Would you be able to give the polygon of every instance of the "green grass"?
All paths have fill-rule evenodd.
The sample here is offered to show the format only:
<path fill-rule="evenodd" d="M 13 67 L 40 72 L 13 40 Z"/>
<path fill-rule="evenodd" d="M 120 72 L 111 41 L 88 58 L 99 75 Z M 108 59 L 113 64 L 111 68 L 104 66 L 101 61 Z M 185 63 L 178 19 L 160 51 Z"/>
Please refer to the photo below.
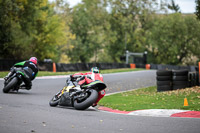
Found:
<path fill-rule="evenodd" d="M 200 111 L 200 87 L 187 88 L 185 89 L 171 91 L 163 92 L 157 92 L 157 91 L 156 87 L 147 87 L 149 88 L 144 88 L 127 92 L 105 96 L 99 103 L 99 105 L 108 107 L 114 109 L 125 111 L 129 111 L 145 109 L 176 109 L 191 110 Z M 188 98 L 187 99 L 189 106 L 183 106 L 184 104 L 184 98 Z"/>
<path fill-rule="evenodd" d="M 63 75 L 68 75 L 80 72 L 84 73 L 85 72 L 89 72 L 87 71 L 78 71 L 74 72 L 76 71 L 72 72 L 53 72 L 43 71 L 39 71 L 38 74 L 39 78 L 41 76 L 48 76 Z M 124 72 L 137 71 L 141 70 L 145 70 L 146 69 L 134 68 L 136 69 L 124 68 L 122 69 L 115 69 L 101 70 L 101 74 L 110 73 Z M 1 71 L 0 74 L 0 78 L 2 78 L 6 76 L 9 72 L 10 71 Z"/>

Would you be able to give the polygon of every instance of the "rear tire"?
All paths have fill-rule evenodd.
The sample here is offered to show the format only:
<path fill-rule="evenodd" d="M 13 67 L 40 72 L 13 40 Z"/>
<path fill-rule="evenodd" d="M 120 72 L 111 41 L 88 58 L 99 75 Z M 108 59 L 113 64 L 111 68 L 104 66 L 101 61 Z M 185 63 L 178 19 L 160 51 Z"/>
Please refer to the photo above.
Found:
<path fill-rule="evenodd" d="M 18 81 L 17 77 L 15 77 L 12 79 L 11 80 L 3 89 L 3 92 L 6 93 L 7 93 L 16 85 Z"/>
<path fill-rule="evenodd" d="M 78 102 L 78 100 L 74 100 L 74 108 L 78 110 L 84 110 L 88 108 L 94 103 L 97 101 L 98 96 L 98 92 L 97 91 L 92 89 L 91 91 L 90 89 L 91 93 L 87 99 L 81 102 Z"/>

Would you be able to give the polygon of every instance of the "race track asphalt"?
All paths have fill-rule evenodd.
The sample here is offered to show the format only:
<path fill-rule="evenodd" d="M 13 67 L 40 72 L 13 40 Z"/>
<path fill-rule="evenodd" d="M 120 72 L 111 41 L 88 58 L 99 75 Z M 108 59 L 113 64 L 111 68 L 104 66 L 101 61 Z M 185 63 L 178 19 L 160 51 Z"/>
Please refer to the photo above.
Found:
<path fill-rule="evenodd" d="M 94 108 L 90 108 L 84 111 L 79 111 L 69 107 L 50 107 L 48 103 L 55 93 L 59 91 L 64 85 L 66 77 L 46 78 L 38 78 L 33 81 L 33 87 L 30 91 L 22 90 L 18 92 L 13 92 L 8 94 L 4 94 L 1 90 L 0 93 L 0 133 L 69 133 L 135 133 L 161 133 L 173 133 L 171 132 L 180 133 L 199 133 L 200 129 L 200 119 L 193 118 L 159 117 L 137 116 L 99 111 Z M 156 70 L 150 70 L 148 71 L 142 71 L 126 73 L 110 74 L 104 74 L 104 80 L 108 87 L 107 94 L 111 93 L 115 93 L 121 91 L 126 91 L 130 89 L 135 89 L 148 86 L 154 86 L 156 82 L 155 77 Z M 3 88 L 3 81 L 4 80 L 0 79 L 0 88 Z"/>

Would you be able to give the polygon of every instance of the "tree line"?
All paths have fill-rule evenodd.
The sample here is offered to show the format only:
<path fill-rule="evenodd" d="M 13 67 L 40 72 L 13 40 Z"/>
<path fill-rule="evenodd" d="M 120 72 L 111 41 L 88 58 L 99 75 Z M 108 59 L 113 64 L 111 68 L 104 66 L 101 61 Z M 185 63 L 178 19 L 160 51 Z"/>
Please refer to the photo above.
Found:
<path fill-rule="evenodd" d="M 26 59 L 31 56 L 35 56 L 40 60 L 51 59 L 55 62 L 67 63 L 88 62 L 125 62 L 119 59 L 124 55 L 126 50 L 133 52 L 148 52 L 148 63 L 181 65 L 182 64 L 196 64 L 200 57 L 200 37 L 199 4 L 199 0 L 196 0 L 196 14 L 182 14 L 177 4 L 172 0 L 171 5 L 161 1 L 159 5 L 156 0 L 97 0 L 93 1 L 89 0 L 81 0 L 83 1 L 72 8 L 71 9 L 67 1 L 61 0 L 49 1 L 47 0 L 0 0 L 0 59 Z M 172 10 L 173 13 L 167 13 L 168 9 Z"/>

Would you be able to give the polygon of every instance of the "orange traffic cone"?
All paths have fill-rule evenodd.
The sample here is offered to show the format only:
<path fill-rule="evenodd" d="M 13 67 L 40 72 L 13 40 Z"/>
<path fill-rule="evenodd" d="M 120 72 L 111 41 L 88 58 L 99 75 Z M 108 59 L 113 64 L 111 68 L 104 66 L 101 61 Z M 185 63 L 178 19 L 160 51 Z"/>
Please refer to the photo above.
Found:
<path fill-rule="evenodd" d="M 53 63 L 53 72 L 56 72 L 56 65 L 57 64 Z"/>
<path fill-rule="evenodd" d="M 130 66 L 131 69 L 135 69 L 136 67 L 136 65 L 131 63 Z"/>
<path fill-rule="evenodd" d="M 188 106 L 188 103 L 187 98 L 184 98 L 184 106 Z"/>
<path fill-rule="evenodd" d="M 146 64 L 145 68 L 146 66 L 146 70 L 147 68 L 149 71 L 150 67 L 150 64 Z"/>

